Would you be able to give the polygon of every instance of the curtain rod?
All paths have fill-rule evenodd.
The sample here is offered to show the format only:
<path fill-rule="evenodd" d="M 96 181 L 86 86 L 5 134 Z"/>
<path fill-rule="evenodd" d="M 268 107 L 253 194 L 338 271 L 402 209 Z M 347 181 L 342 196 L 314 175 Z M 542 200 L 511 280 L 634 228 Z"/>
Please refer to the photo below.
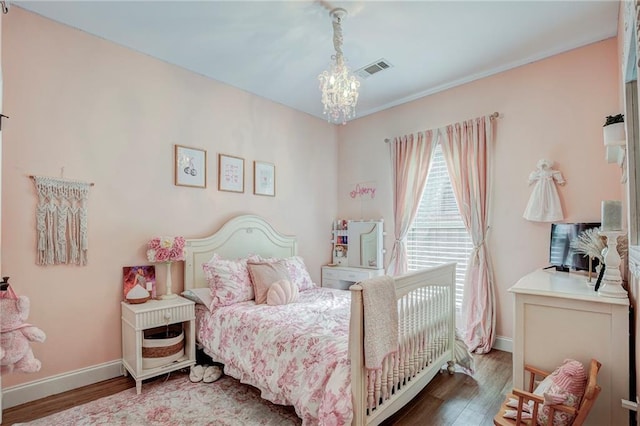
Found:
<path fill-rule="evenodd" d="M 489 117 L 491 120 L 500 118 L 500 113 L 498 112 L 493 112 Z M 391 139 L 387 138 L 383 140 L 385 141 L 383 142 L 387 143 L 391 142 Z"/>

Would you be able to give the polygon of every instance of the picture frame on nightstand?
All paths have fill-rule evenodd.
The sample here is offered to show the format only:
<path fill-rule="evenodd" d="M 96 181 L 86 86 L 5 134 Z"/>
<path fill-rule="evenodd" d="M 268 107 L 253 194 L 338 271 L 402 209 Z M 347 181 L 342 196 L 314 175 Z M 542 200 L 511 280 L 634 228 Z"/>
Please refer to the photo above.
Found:
<path fill-rule="evenodd" d="M 156 297 L 156 288 L 155 265 L 142 265 L 140 266 L 127 266 L 123 267 L 123 300 L 127 301 L 129 292 L 137 285 L 141 286 L 149 292 L 150 298 L 155 299 Z"/>

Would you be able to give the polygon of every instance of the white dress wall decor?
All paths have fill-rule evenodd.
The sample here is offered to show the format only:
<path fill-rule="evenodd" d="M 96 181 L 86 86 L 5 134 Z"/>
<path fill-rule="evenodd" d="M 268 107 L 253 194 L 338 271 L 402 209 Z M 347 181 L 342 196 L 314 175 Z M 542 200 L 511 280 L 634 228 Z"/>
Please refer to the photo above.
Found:
<path fill-rule="evenodd" d="M 532 221 L 549 222 L 562 221 L 564 217 L 557 189 L 555 184 L 563 185 L 565 181 L 561 173 L 552 169 L 553 161 L 544 159 L 540 159 L 537 164 L 537 169 L 530 174 L 529 179 L 529 185 L 535 184 L 523 216 L 526 219 Z"/>

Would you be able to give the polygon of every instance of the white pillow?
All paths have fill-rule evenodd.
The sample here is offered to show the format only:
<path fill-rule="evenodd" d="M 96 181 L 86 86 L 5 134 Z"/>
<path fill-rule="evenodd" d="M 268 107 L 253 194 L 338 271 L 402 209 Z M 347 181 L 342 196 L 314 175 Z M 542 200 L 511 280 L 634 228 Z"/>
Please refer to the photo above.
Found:
<path fill-rule="evenodd" d="M 208 287 L 206 288 L 201 288 L 189 289 L 182 292 L 181 296 L 193 301 L 197 304 L 201 304 L 205 306 L 210 310 L 212 300 L 211 291 Z"/>

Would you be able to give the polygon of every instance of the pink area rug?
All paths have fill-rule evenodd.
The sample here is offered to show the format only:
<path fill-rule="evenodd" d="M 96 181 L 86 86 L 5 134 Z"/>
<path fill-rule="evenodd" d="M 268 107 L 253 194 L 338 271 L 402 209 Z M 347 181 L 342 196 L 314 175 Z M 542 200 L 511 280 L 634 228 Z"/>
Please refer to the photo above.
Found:
<path fill-rule="evenodd" d="M 290 407 L 279 406 L 261 399 L 258 389 L 239 383 L 236 379 L 225 376 L 213 383 L 193 383 L 185 376 L 165 381 L 160 379 L 142 385 L 142 394 L 137 395 L 134 388 L 27 423 L 24 425 L 112 425 L 143 426 L 230 425 L 300 425 L 301 421 Z"/>

